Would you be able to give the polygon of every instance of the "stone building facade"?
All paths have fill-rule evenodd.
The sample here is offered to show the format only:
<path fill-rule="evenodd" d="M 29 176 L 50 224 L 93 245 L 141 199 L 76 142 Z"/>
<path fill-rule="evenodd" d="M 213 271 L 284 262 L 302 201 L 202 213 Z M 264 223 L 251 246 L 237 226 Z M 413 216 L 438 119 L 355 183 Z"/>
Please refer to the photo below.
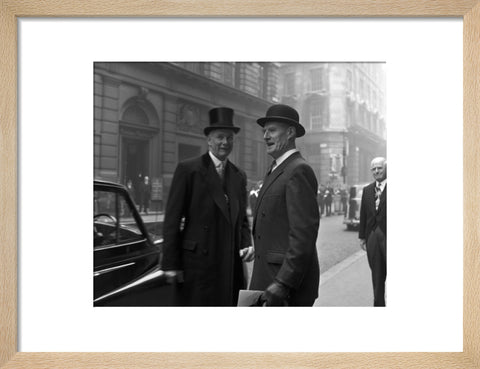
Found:
<path fill-rule="evenodd" d="M 313 167 L 319 183 L 333 187 L 344 187 L 359 183 L 371 181 L 370 160 L 376 156 L 386 156 L 385 83 L 385 65 L 381 63 L 286 63 L 281 65 L 279 90 L 281 101 L 298 109 L 302 123 L 307 131 L 305 138 L 299 140 L 299 147 Z"/>
<path fill-rule="evenodd" d="M 139 177 L 150 176 L 152 183 L 152 207 L 156 210 L 163 209 L 175 168 L 179 161 L 204 153 L 207 149 L 203 128 L 209 124 L 208 112 L 212 107 L 225 106 L 235 109 L 234 124 L 242 129 L 236 137 L 234 149 L 229 159 L 246 171 L 250 186 L 264 176 L 269 160 L 266 155 L 261 129 L 255 122 L 258 117 L 263 116 L 270 105 L 278 101 L 279 63 L 212 63 L 96 62 L 94 68 L 94 178 L 114 181 L 125 184 L 129 178 L 135 183 Z"/>

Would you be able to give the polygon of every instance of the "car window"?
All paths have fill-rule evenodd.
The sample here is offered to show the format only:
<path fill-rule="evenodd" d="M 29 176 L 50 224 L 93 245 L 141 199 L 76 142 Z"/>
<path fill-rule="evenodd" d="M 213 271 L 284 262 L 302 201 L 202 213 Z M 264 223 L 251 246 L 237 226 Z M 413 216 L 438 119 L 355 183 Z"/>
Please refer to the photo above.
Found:
<path fill-rule="evenodd" d="M 145 239 L 133 215 L 133 211 L 129 204 L 126 200 L 123 193 L 114 191 L 102 190 L 94 190 L 94 247 L 104 246 L 119 245 Z"/>

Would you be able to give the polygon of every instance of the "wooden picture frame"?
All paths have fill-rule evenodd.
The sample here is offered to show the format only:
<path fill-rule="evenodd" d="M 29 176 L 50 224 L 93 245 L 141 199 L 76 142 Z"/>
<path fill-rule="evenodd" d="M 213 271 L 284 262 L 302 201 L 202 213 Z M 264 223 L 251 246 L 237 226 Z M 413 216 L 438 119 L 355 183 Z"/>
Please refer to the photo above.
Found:
<path fill-rule="evenodd" d="M 159 0 L 155 2 L 143 0 L 130 1 L 120 0 L 109 6 L 105 2 L 92 0 L 80 2 L 69 0 L 24 1 L 6 0 L 1 2 L 0 25 L 0 36 L 2 48 L 2 60 L 0 64 L 0 199 L 1 206 L 0 219 L 0 368 L 139 368 L 158 367 L 181 368 L 191 366 L 199 368 L 226 367 L 244 368 L 263 367 L 306 367 L 425 368 L 467 368 L 480 367 L 480 296 L 479 292 L 480 268 L 478 245 L 478 207 L 480 200 L 478 195 L 480 166 L 478 154 L 480 111 L 480 0 L 314 0 L 263 2 L 226 0 L 222 1 L 171 2 Z M 17 352 L 17 181 L 17 17 L 148 17 L 157 16 L 272 17 L 276 16 L 297 17 L 463 17 L 464 25 L 464 237 L 464 267 L 463 352 L 455 353 L 209 353 L 39 353 Z"/>

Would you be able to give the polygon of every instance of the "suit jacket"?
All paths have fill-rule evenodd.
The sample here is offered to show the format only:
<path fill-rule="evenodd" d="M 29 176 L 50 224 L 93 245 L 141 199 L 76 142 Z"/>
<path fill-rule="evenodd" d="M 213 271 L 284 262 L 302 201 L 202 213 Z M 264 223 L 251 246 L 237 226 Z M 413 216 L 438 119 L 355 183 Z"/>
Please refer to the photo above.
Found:
<path fill-rule="evenodd" d="M 316 198 L 318 185 L 314 172 L 298 152 L 290 156 L 265 178 L 264 183 L 259 195 L 254 213 L 253 232 L 255 247 L 255 258 L 250 289 L 264 290 L 275 280 L 287 285 L 291 290 L 289 305 L 312 305 L 318 295 L 319 277 L 319 266 L 316 245 L 319 223 L 319 212 Z"/>
<path fill-rule="evenodd" d="M 386 236 L 387 232 L 386 222 L 387 220 L 387 204 L 386 200 L 387 192 L 387 184 L 381 194 L 378 210 L 375 209 L 375 188 L 376 182 L 373 182 L 365 187 L 364 186 L 362 197 L 360 211 L 359 238 L 367 240 L 371 232 L 378 226 Z"/>
<path fill-rule="evenodd" d="M 145 184 L 143 181 L 140 186 L 141 186 L 140 189 L 141 205 L 142 204 L 149 202 L 151 198 L 151 183 Z"/>
<path fill-rule="evenodd" d="M 183 270 L 185 282 L 178 286 L 178 304 L 196 306 L 229 306 L 236 305 L 239 289 L 244 287 L 244 279 L 241 260 L 239 256 L 240 249 L 251 245 L 251 233 L 246 212 L 247 202 L 245 173 L 231 163 L 227 163 L 225 170 L 225 181 L 223 186 L 208 152 L 202 156 L 179 163 L 175 171 L 166 208 L 164 224 L 164 251 L 162 265 L 164 270 Z"/>

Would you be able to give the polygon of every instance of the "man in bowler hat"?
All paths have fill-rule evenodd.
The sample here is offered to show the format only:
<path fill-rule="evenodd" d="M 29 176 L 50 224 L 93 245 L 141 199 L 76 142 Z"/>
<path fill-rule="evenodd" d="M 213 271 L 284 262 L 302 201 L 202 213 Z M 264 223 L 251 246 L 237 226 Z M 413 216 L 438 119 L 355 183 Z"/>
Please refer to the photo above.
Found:
<path fill-rule="evenodd" d="M 363 189 L 360 211 L 359 236 L 361 249 L 366 250 L 369 264 L 371 271 L 374 296 L 374 306 L 385 306 L 385 284 L 387 271 L 386 266 L 386 243 L 387 227 L 386 223 L 387 213 L 387 171 L 385 158 L 381 157 L 377 157 L 372 160 L 371 165 L 371 170 L 374 181 Z"/>
<path fill-rule="evenodd" d="M 300 124 L 298 112 L 290 106 L 280 104 L 269 107 L 265 117 L 258 119 L 257 123 L 263 128 L 263 134 L 267 152 L 274 160 L 266 176 L 254 210 L 253 233 L 255 248 L 255 257 L 250 290 L 263 290 L 261 300 L 267 306 L 312 306 L 318 296 L 319 278 L 319 265 L 316 247 L 316 242 L 319 225 L 319 211 L 316 200 L 318 185 L 314 172 L 296 148 L 295 139 L 305 134 L 305 128 Z"/>
<path fill-rule="evenodd" d="M 236 306 L 239 290 L 246 287 L 242 261 L 251 261 L 254 253 L 251 241 L 251 235 L 246 211 L 247 205 L 246 174 L 227 159 L 233 148 L 234 136 L 241 129 L 233 124 L 233 109 L 220 107 L 209 110 L 210 125 L 203 130 L 207 140 L 208 152 L 198 157 L 179 163 L 175 171 L 166 207 L 164 223 L 164 250 L 162 262 L 162 268 L 170 279 L 175 281 L 177 306 Z"/>

